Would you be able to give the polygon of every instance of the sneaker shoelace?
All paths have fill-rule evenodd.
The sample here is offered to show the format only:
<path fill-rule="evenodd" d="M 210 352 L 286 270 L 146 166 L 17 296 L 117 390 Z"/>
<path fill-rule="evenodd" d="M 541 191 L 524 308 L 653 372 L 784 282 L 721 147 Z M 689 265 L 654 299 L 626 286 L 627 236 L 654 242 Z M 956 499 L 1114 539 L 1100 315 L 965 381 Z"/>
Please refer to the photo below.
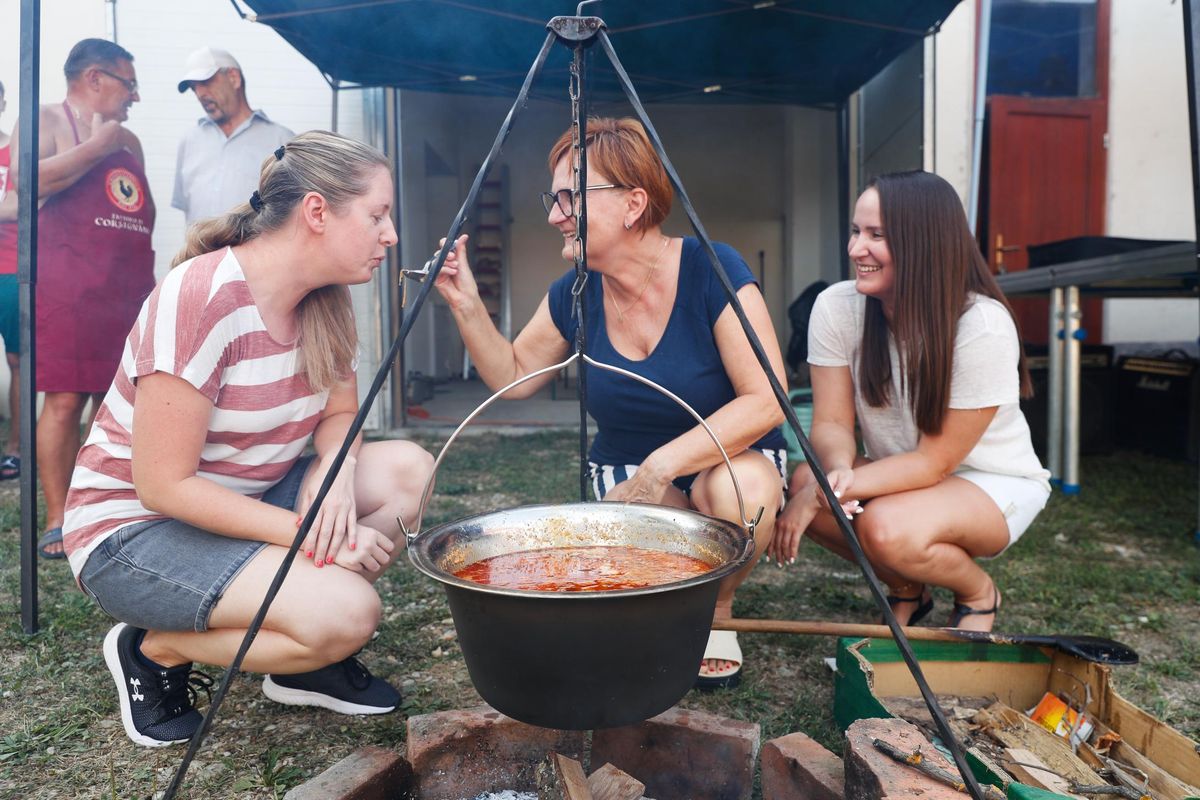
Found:
<path fill-rule="evenodd" d="M 172 673 L 168 671 L 160 673 L 160 683 L 162 695 L 156 707 L 166 711 L 172 718 L 193 709 L 201 691 L 211 701 L 211 688 L 215 681 L 210 675 L 197 670 L 190 670 L 186 673 Z"/>

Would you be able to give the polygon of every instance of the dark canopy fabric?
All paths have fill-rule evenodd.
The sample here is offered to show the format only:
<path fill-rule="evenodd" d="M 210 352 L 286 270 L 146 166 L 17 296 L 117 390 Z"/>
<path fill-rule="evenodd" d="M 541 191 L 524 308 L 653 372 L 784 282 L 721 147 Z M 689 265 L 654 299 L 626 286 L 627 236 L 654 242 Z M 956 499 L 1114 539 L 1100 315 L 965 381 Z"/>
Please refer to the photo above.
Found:
<path fill-rule="evenodd" d="M 603 18 L 619 58 L 646 102 L 695 102 L 780 103 L 827 107 L 839 103 L 942 21 L 960 0 L 606 0 L 584 7 L 584 14 Z M 545 24 L 553 16 L 574 14 L 576 3 L 550 0 L 240 0 L 333 80 L 369 86 L 388 86 L 425 91 L 510 96 L 516 92 L 546 35 Z M 545 74 L 561 76 L 556 84 L 550 76 L 534 87 L 534 97 L 566 99 L 563 68 L 570 54 L 561 46 L 552 55 Z M 622 96 L 617 82 L 601 56 L 591 76 L 592 99 L 601 102 Z"/>

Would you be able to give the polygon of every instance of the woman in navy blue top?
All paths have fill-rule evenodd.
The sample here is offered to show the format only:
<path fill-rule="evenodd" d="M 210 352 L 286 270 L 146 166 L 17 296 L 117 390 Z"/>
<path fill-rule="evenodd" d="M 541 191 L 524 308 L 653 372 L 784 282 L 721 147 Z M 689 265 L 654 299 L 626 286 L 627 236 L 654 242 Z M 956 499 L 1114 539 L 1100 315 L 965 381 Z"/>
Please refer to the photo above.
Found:
<path fill-rule="evenodd" d="M 588 121 L 588 280 L 584 289 L 587 353 L 597 360 L 644 376 L 678 395 L 704 417 L 730 455 L 750 516 L 761 506 L 765 512 L 755 534 L 758 556 L 770 541 L 786 472 L 785 444 L 778 427 L 784 418 L 763 372 L 698 240 L 668 237 L 660 229 L 674 199 L 669 180 L 639 122 L 606 118 Z M 587 372 L 587 409 L 599 426 L 590 451 L 593 486 L 598 498 L 675 506 L 742 523 L 736 496 L 723 459 L 705 430 L 677 403 L 634 380 L 602 369 Z M 554 282 L 529 323 L 511 343 L 496 329 L 482 301 L 468 264 L 464 235 L 448 256 L 437 282 L 482 379 L 493 390 L 565 358 L 573 348 L 578 319 L 571 314 L 573 269 Z M 562 258 L 573 263 L 577 200 L 574 196 L 570 130 L 550 150 L 551 190 L 542 196 L 549 223 L 562 234 Z M 715 248 L 780 382 L 785 380 L 781 354 L 761 292 L 744 261 L 732 248 L 718 243 Z M 713 631 L 696 684 L 705 688 L 737 684 L 742 660 L 734 632 Z M 716 618 L 730 617 L 734 591 L 752 569 L 754 562 L 721 584 Z M 516 387 L 506 398 L 528 397 L 554 378 L 549 374 Z"/>

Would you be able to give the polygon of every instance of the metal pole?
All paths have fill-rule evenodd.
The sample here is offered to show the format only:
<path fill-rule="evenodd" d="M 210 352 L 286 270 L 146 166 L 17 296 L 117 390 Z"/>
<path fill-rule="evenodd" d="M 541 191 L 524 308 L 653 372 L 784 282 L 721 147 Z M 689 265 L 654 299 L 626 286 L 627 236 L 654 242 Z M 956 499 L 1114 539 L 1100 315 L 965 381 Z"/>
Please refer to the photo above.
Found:
<path fill-rule="evenodd" d="M 837 111 L 838 217 L 840 236 L 844 239 L 848 234 L 850 223 L 850 198 L 849 143 L 849 107 L 848 100 L 843 100 Z M 840 247 L 840 268 L 839 281 L 849 277 L 849 255 L 846 247 Z"/>
<path fill-rule="evenodd" d="M 37 457 L 34 430 L 36 411 L 35 341 L 34 336 L 37 234 L 40 50 L 40 0 L 22 0 L 20 22 L 20 78 L 18 198 L 18 279 L 20 347 L 20 399 L 21 419 L 20 442 L 23 461 L 20 478 L 21 580 L 22 626 L 27 635 L 38 632 L 37 539 Z"/>
<path fill-rule="evenodd" d="M 1200 274 L 1200 108 L 1198 110 L 1197 85 L 1200 80 L 1200 67 L 1196 59 L 1197 37 L 1200 33 L 1200 6 L 1193 0 L 1183 0 L 1183 17 L 1189 121 L 1190 145 L 1193 189 L 1194 229 L 1193 238 L 1197 240 L 1197 267 Z M 1194 540 L 1200 546 L 1200 505 L 1198 504 Z"/>
<path fill-rule="evenodd" d="M 1063 343 L 1064 329 L 1063 320 L 1064 290 L 1060 287 L 1053 287 L 1050 294 L 1048 352 L 1047 371 L 1047 467 L 1051 474 L 1051 482 L 1055 487 L 1062 484 L 1063 406 L 1064 373 L 1063 368 Z"/>
<path fill-rule="evenodd" d="M 1065 300 L 1063 338 L 1064 355 L 1063 362 L 1064 383 L 1063 434 L 1063 459 L 1062 492 L 1067 495 L 1079 494 L 1080 371 L 1081 365 L 1081 313 L 1078 286 L 1070 286 L 1065 288 Z"/>
<path fill-rule="evenodd" d="M 331 82 L 332 96 L 331 121 L 331 131 L 335 133 L 338 132 L 339 116 L 339 92 L 340 80 L 335 80 Z"/>
<path fill-rule="evenodd" d="M 987 92 L 988 68 L 988 60 L 990 52 L 990 28 L 992 12 L 992 0 L 980 0 L 977 27 L 978 34 L 975 97 L 974 128 L 973 133 L 970 190 L 968 214 L 970 228 L 973 233 L 977 231 L 977 223 L 983 135 Z"/>

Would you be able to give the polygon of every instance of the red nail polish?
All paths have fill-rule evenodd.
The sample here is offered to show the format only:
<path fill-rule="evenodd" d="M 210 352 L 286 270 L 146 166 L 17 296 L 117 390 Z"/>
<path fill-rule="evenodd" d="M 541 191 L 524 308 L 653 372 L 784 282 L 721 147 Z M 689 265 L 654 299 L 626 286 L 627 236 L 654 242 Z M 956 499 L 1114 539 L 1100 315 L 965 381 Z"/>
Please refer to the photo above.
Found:
<path fill-rule="evenodd" d="M 306 557 L 310 558 L 310 560 L 313 556 L 313 551 L 309 550 L 307 551 L 306 552 Z"/>
<path fill-rule="evenodd" d="M 354 550 L 356 549 L 356 544 L 354 543 L 350 543 L 349 545 L 349 549 L 353 551 Z"/>
<path fill-rule="evenodd" d="M 319 568 L 323 567 L 323 561 L 319 559 L 315 562 L 315 565 Z"/>

